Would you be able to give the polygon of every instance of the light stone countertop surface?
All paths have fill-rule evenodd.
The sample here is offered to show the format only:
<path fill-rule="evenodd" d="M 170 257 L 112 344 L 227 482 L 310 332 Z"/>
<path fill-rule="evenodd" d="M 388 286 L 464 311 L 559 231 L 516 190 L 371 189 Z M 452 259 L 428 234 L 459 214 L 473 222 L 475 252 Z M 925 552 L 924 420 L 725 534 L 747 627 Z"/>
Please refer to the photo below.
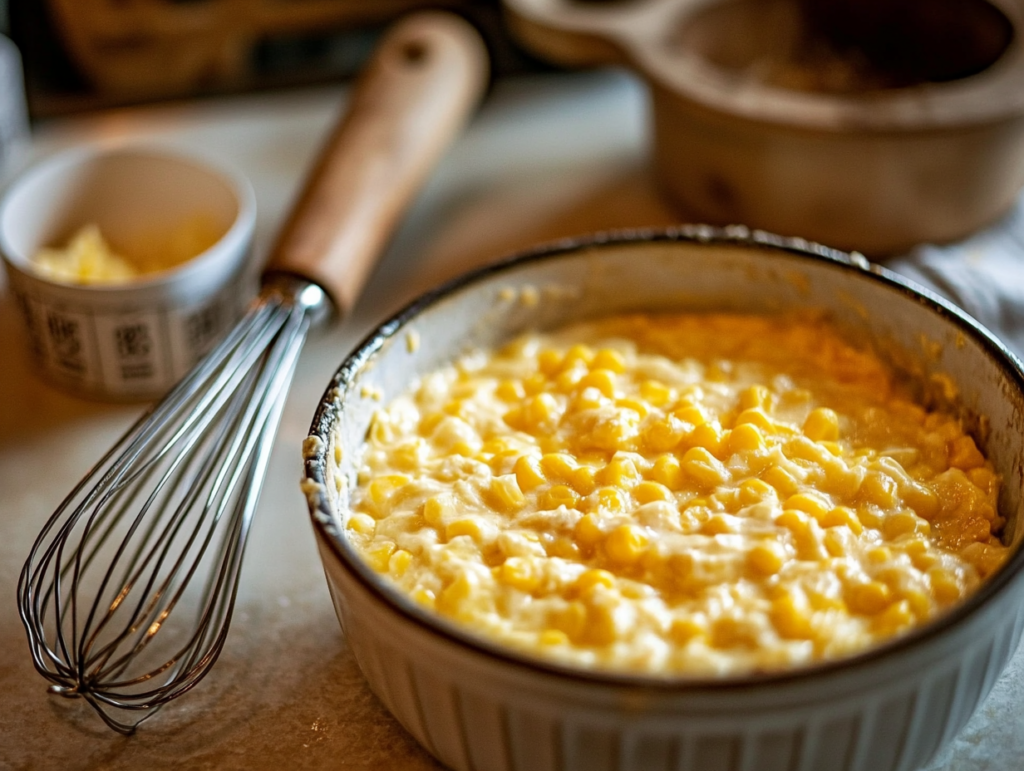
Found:
<path fill-rule="evenodd" d="M 636 81 L 615 71 L 512 79 L 499 82 L 468 129 L 450 151 L 400 229 L 351 318 L 309 339 L 291 388 L 246 557 L 235 619 L 222 657 L 206 681 L 127 738 L 111 733 L 84 703 L 47 695 L 45 682 L 34 672 L 14 599 L 19 570 L 39 527 L 68 491 L 141 411 L 140 406 L 100 404 L 69 396 L 40 380 L 29 367 L 10 294 L 0 296 L 0 769 L 304 769 L 343 768 L 352 771 L 415 771 L 440 768 L 390 717 L 367 688 L 347 648 L 332 608 L 299 487 L 300 448 L 319 398 L 337 365 L 371 327 L 430 285 L 509 252 L 553 238 L 617 227 L 669 224 L 680 218 L 660 204 L 645 169 L 645 96 Z M 112 111 L 52 121 L 36 128 L 29 154 L 34 158 L 86 143 L 152 142 L 219 157 L 239 167 L 253 183 L 258 203 L 257 244 L 265 249 L 323 135 L 344 105 L 345 88 L 323 88 Z M 928 771 L 1013 771 L 1024 759 L 1024 660 L 1019 652 L 985 704 L 956 742 Z"/>

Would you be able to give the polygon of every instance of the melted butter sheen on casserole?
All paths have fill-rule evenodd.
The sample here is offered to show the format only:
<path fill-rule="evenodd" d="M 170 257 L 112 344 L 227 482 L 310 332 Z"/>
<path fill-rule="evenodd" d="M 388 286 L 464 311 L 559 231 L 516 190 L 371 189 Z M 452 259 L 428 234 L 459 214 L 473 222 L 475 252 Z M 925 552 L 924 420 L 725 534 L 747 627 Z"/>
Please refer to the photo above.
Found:
<path fill-rule="evenodd" d="M 772 670 L 852 654 L 933 618 L 970 593 L 1001 563 L 1007 551 L 997 538 L 1004 522 L 997 513 L 999 478 L 955 416 L 921 407 L 874 353 L 849 345 L 823 317 L 719 315 L 624 315 L 516 340 L 499 351 L 475 354 L 424 378 L 374 417 L 346 530 L 366 561 L 416 601 L 490 639 L 564 663 L 644 673 L 706 675 Z"/>

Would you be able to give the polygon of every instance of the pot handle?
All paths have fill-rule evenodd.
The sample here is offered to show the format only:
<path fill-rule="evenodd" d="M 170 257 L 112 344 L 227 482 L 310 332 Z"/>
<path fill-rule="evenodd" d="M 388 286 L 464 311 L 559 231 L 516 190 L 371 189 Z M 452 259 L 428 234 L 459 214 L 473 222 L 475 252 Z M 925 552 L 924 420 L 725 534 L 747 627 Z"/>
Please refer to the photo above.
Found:
<path fill-rule="evenodd" d="M 300 276 L 326 290 L 340 315 L 349 313 L 400 217 L 478 102 L 487 82 L 488 64 L 487 52 L 476 30 L 467 22 L 451 13 L 423 12 L 402 21 L 390 29 L 353 89 L 344 119 L 329 138 L 273 248 L 265 276 L 281 273 Z"/>
<path fill-rule="evenodd" d="M 659 39 L 665 35 L 666 25 L 682 6 L 690 4 L 693 0 L 504 0 L 509 25 L 517 37 L 539 55 L 566 66 L 582 66 L 602 64 L 628 64 L 632 57 L 631 52 L 640 40 Z"/>

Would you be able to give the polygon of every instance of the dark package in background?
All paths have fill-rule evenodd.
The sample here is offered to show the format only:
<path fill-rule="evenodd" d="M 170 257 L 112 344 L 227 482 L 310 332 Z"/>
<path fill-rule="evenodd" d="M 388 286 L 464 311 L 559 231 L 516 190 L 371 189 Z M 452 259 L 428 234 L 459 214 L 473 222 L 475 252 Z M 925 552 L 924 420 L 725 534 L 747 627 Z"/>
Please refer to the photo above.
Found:
<path fill-rule="evenodd" d="M 360 69 L 384 27 L 404 13 L 431 7 L 456 12 L 469 20 L 484 34 L 496 75 L 543 69 L 541 64 L 513 44 L 504 28 L 499 0 L 269 0 L 8 0 L 9 32 L 23 55 L 30 115 L 35 118 L 141 102 L 297 86 L 348 78 Z"/>

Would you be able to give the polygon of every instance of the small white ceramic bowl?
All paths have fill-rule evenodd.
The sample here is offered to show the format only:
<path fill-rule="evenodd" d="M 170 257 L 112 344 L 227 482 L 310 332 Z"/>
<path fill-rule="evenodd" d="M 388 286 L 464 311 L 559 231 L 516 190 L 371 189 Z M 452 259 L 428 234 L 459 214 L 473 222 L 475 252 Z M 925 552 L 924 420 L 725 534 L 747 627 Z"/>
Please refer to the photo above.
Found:
<path fill-rule="evenodd" d="M 1024 369 L 999 341 L 956 307 L 859 257 L 743 229 L 685 228 L 564 243 L 468 275 L 421 299 L 385 323 L 343 362 L 321 403 L 305 446 L 305 490 L 332 597 L 353 653 L 374 692 L 410 733 L 447 767 L 467 771 L 915 771 L 953 738 L 989 691 L 1018 644 L 1024 624 L 1024 521 L 1021 496 L 1024 454 Z M 449 362 L 467 349 L 496 345 L 527 329 L 551 327 L 588 316 L 634 310 L 684 309 L 768 312 L 804 307 L 828 308 L 840 327 L 916 355 L 923 383 L 931 373 L 943 372 L 957 385 L 965 415 L 986 416 L 988 429 L 977 437 L 1004 480 L 1000 503 L 1013 552 L 1003 567 L 959 607 L 931 623 L 853 657 L 786 671 L 718 679 L 666 678 L 584 670 L 542 661 L 486 640 L 416 605 L 366 565 L 345 537 L 348 491 L 354 485 L 361 447 L 381 392 L 390 399 L 418 376 Z M 405 344 L 409 333 L 418 334 L 419 347 Z"/>
<path fill-rule="evenodd" d="M 256 288 L 247 266 L 255 224 L 255 196 L 243 175 L 214 163 L 167 150 L 130 146 L 115 148 L 84 148 L 60 153 L 32 167 L 13 182 L 0 203 L 0 248 L 10 285 L 21 314 L 34 361 L 48 379 L 77 394 L 110 399 L 139 399 L 159 396 L 180 379 L 233 323 Z M 208 249 L 175 267 L 141 276 L 123 284 L 72 284 L 49 278 L 33 266 L 32 259 L 41 247 L 61 246 L 84 225 L 95 224 L 112 245 L 185 226 L 201 217 L 219 237 Z"/>

